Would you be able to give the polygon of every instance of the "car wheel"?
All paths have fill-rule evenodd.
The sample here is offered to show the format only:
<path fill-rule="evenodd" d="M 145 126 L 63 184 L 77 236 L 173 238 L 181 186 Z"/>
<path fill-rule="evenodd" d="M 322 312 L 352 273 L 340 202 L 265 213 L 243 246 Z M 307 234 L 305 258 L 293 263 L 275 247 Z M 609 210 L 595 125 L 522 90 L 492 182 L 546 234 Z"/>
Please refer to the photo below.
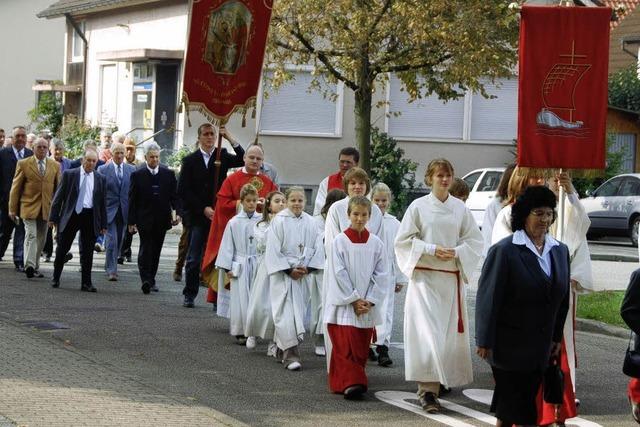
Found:
<path fill-rule="evenodd" d="M 632 219 L 630 229 L 630 238 L 633 246 L 636 247 L 638 246 L 638 237 L 640 225 L 640 216 L 637 216 Z"/>

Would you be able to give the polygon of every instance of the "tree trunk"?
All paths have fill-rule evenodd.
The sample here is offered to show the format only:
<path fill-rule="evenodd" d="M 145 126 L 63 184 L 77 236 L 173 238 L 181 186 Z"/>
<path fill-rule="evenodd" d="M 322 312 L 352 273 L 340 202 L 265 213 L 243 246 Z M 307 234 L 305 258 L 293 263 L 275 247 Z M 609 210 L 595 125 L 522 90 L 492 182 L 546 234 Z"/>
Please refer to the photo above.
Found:
<path fill-rule="evenodd" d="M 368 73 L 363 73 L 360 83 L 359 88 L 355 93 L 355 105 L 354 109 L 355 115 L 355 137 L 360 155 L 359 167 L 365 170 L 370 176 L 370 147 L 371 125 L 372 97 L 372 87 L 373 81 L 369 78 Z"/>

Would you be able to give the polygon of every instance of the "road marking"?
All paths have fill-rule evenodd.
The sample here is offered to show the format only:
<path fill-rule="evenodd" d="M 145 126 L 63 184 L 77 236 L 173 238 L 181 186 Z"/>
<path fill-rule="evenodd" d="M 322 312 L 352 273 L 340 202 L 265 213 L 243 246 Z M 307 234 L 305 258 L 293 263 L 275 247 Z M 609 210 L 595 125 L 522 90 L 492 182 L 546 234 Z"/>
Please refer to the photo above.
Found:
<path fill-rule="evenodd" d="M 433 420 L 452 427 L 475 427 L 475 426 L 446 415 L 440 414 L 430 414 L 423 410 L 420 406 L 407 402 L 406 399 L 416 399 L 416 395 L 414 393 L 395 391 L 380 391 L 375 393 L 375 395 L 379 400 L 397 407 L 407 410 L 416 414 Z M 445 403 L 441 400 L 440 399 L 441 404 Z"/>

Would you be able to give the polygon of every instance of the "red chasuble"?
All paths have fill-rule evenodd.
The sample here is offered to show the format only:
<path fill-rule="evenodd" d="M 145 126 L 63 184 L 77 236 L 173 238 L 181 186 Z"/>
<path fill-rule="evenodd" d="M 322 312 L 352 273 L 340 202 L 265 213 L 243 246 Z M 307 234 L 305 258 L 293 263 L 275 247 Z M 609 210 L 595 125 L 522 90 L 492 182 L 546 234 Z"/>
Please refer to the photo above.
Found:
<path fill-rule="evenodd" d="M 339 172 L 329 176 L 328 179 L 327 192 L 333 189 L 339 189 L 344 190 L 343 180 L 343 176 Z"/>
<path fill-rule="evenodd" d="M 344 232 L 349 239 L 352 243 L 357 244 L 362 244 L 367 243 L 370 235 L 369 231 L 365 228 L 362 232 L 359 232 L 350 227 Z"/>

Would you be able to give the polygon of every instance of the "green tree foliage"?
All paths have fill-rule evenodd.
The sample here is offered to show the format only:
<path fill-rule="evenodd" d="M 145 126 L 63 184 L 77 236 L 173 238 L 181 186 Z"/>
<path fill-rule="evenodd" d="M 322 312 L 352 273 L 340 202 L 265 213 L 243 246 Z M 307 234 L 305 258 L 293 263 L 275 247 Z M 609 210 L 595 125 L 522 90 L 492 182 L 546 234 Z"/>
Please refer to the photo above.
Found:
<path fill-rule="evenodd" d="M 415 174 L 418 164 L 410 160 L 404 158 L 404 150 L 398 147 L 396 141 L 387 134 L 374 127 L 371 131 L 372 142 L 370 155 L 371 161 L 371 175 L 373 183 L 383 182 L 389 186 L 394 196 L 390 210 L 393 214 L 401 216 L 407 207 L 409 194 L 415 187 Z"/>
<path fill-rule="evenodd" d="M 638 74 L 637 66 L 634 64 L 626 68 L 618 71 L 609 77 L 609 104 L 619 108 L 635 111 L 640 111 L 640 80 Z"/>
<path fill-rule="evenodd" d="M 36 125 L 35 130 L 40 131 L 47 130 L 54 135 L 57 135 L 62 124 L 63 120 L 63 106 L 60 94 L 52 91 L 50 92 L 42 92 L 37 106 L 28 112 L 29 119 Z"/>
<path fill-rule="evenodd" d="M 609 133 L 607 137 L 607 145 L 606 168 L 603 176 L 591 178 L 577 178 L 573 179 L 573 183 L 576 190 L 581 197 L 587 196 L 587 192 L 592 192 L 605 181 L 621 173 L 622 171 L 622 166 L 625 160 L 626 153 L 622 151 L 614 151 L 613 145 L 615 142 L 615 134 Z"/>
<path fill-rule="evenodd" d="M 92 140 L 98 142 L 101 129 L 81 120 L 81 119 L 73 115 L 66 115 L 64 122 L 58 133 L 58 137 L 64 141 L 66 149 L 66 153 L 65 156 L 72 159 L 80 157 L 83 152 L 83 145 L 86 140 Z"/>
<path fill-rule="evenodd" d="M 173 151 L 167 158 L 166 164 L 170 167 L 175 169 L 179 169 L 181 165 L 182 159 L 193 152 L 193 148 L 188 147 L 183 145 L 180 149 Z"/>
<path fill-rule="evenodd" d="M 274 68 L 272 85 L 278 87 L 293 76 L 287 65 L 313 65 L 316 79 L 310 87 L 320 89 L 319 80 L 325 79 L 333 83 L 340 81 L 354 94 L 356 140 L 361 153 L 360 165 L 370 172 L 369 152 L 373 93 L 384 87 L 391 73 L 399 78 L 410 101 L 433 94 L 444 100 L 458 99 L 469 89 L 486 95 L 482 82 L 512 75 L 517 58 L 518 23 L 516 13 L 508 8 L 509 1 L 498 0 L 288 0 L 275 2 L 267 54 L 267 64 Z"/>

